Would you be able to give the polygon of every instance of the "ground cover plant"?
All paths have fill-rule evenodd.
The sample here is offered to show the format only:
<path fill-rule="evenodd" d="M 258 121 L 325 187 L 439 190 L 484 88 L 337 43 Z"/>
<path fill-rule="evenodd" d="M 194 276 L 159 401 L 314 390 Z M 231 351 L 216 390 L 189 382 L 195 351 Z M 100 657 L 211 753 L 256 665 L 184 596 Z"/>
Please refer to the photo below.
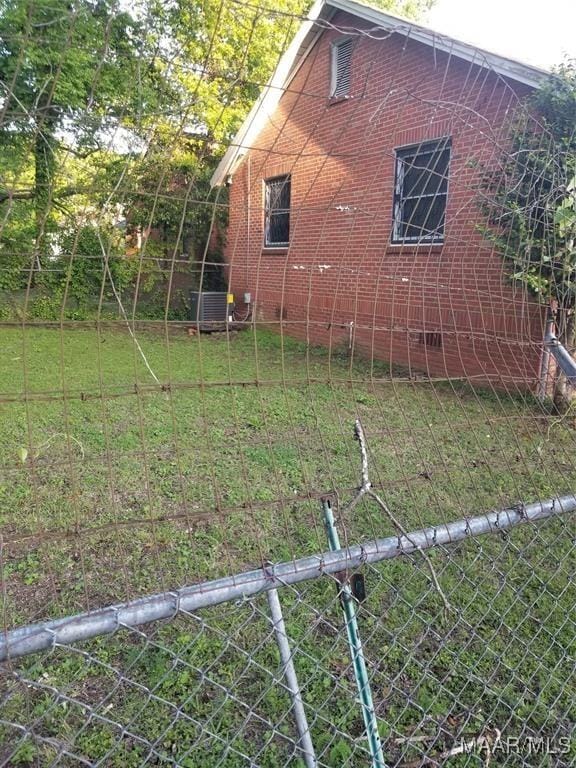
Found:
<path fill-rule="evenodd" d="M 318 499 L 332 493 L 344 504 L 360 481 L 360 462 L 352 425 L 360 417 L 367 435 L 372 478 L 389 507 L 408 530 L 575 491 L 574 432 L 567 419 L 554 416 L 523 392 L 474 388 L 460 381 L 431 383 L 342 352 L 329 353 L 268 331 L 189 336 L 181 328 L 137 331 L 142 355 L 127 332 L 106 324 L 92 329 L 16 328 L 3 330 L 1 426 L 2 607 L 4 628 L 70 614 L 281 561 L 328 550 Z M 385 750 L 400 765 L 416 765 L 424 745 L 430 755 L 447 752 L 459 734 L 501 732 L 543 736 L 558 744 L 574 723 L 574 659 L 573 521 L 562 519 L 430 553 L 452 611 L 447 614 L 421 557 L 398 559 L 365 569 L 369 599 L 358 610 Z M 300 765 L 287 694 L 280 684 L 279 658 L 270 630 L 265 596 L 147 627 L 30 657 L 3 669 L 0 762 L 10 765 L 181 765 L 185 766 Z M 322 765 L 366 765 L 367 755 L 334 580 L 327 577 L 281 593 L 319 760 Z M 337 520 L 342 539 L 352 544 L 397 533 L 382 511 L 367 501 Z M 572 753 L 538 757 L 539 765 L 569 765 L 576 755 Z M 526 756 L 494 753 L 493 765 L 521 765 Z M 482 764 L 483 756 L 453 755 L 449 765 Z"/>

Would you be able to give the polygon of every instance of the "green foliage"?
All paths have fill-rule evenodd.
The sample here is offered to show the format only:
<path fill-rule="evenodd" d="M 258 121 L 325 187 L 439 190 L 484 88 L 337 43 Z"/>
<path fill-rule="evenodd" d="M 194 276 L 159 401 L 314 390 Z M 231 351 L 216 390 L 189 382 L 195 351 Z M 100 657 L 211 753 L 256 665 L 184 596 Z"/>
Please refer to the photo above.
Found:
<path fill-rule="evenodd" d="M 534 94 L 514 128 L 512 147 L 503 160 L 503 167 L 487 177 L 488 212 L 491 228 L 485 233 L 497 246 L 509 264 L 511 276 L 544 301 L 555 299 L 561 308 L 573 308 L 576 300 L 576 180 L 576 62 L 568 62 L 553 73 L 548 81 Z"/>
<path fill-rule="evenodd" d="M 34 241 L 35 233 L 34 217 L 32 204 L 28 201 L 23 201 L 13 207 L 12 211 L 4 226 L 0 227 L 0 290 L 7 291 L 17 291 L 25 287 L 29 278 L 30 268 L 33 262 L 32 245 Z"/>
<path fill-rule="evenodd" d="M 210 289 L 225 288 L 221 243 L 210 232 L 223 233 L 226 228 L 226 190 L 211 192 L 209 182 L 213 169 L 295 33 L 310 4 L 309 0 L 284 0 L 265 10 L 250 4 L 187 0 L 143 0 L 134 5 L 116 0 L 6 0 L 0 6 L 0 76 L 3 115 L 0 128 L 0 290 L 17 291 L 36 286 L 39 292 L 28 300 L 28 313 L 55 319 L 61 316 L 83 317 L 100 298 L 109 298 L 96 228 L 107 241 L 114 240 L 109 211 L 117 205 L 126 221 L 128 234 L 140 235 L 146 244 L 135 260 L 124 259 L 119 242 L 114 242 L 109 265 L 118 289 L 134 292 L 138 275 L 138 293 L 158 294 L 176 267 L 192 271 L 194 284 Z M 414 17 L 431 5 L 431 0 L 379 0 L 378 6 Z M 156 295 L 145 310 L 164 316 L 167 310 Z"/>
<path fill-rule="evenodd" d="M 5 116 L 0 129 L 6 135 L 40 137 L 45 145 L 54 142 L 53 151 L 63 144 L 69 148 L 95 149 L 103 130 L 132 122 L 144 104 L 152 111 L 164 84 L 156 73 L 155 63 L 144 24 L 128 12 L 128 5 L 112 0 L 5 0 L 0 14 L 1 36 L 0 79 L 11 86 L 6 90 Z M 66 141 L 55 135 L 59 128 L 71 133 Z M 147 71 L 141 66 L 148 56 L 150 65 Z M 49 163 L 58 161 L 54 157 L 45 159 Z"/>
<path fill-rule="evenodd" d="M 40 275 L 38 282 L 51 296 L 59 295 L 73 302 L 78 307 L 85 307 L 113 295 L 111 279 L 117 291 L 122 292 L 132 281 L 137 271 L 137 264 L 134 259 L 124 259 L 121 239 L 112 232 L 106 233 L 103 228 L 88 225 L 75 230 L 69 230 L 64 232 L 59 244 L 63 251 L 60 255 L 52 257 L 48 270 Z"/>
<path fill-rule="evenodd" d="M 15 291 L 25 287 L 29 278 L 32 246 L 35 234 L 34 206 L 32 201 L 27 199 L 17 200 L 4 199 L 8 189 L 18 190 L 31 184 L 33 179 L 33 173 L 29 158 L 28 143 L 27 139 L 21 135 L 9 133 L 2 130 L 3 123 L 0 119 L 0 290 Z"/>
<path fill-rule="evenodd" d="M 131 116 L 143 102 L 153 108 L 158 85 L 153 68 L 140 71 L 141 55 L 147 51 L 143 26 L 114 0 L 75 0 L 6 0 L 0 13 L 0 81 L 9 85 L 4 89 L 3 118 L 0 124 L 0 141 L 7 150 L 17 148 L 22 163 L 18 173 L 12 172 L 7 180 L 3 172 L 1 178 L 7 189 L 0 190 L 0 200 L 11 205 L 26 199 L 33 202 L 33 238 L 28 231 L 26 246 L 14 233 L 22 233 L 22 226 L 9 225 L 9 244 L 16 255 L 20 249 L 33 254 L 40 266 L 50 258 L 53 235 L 57 236 L 62 212 L 71 213 L 63 201 L 82 206 L 83 200 L 75 201 L 78 178 L 69 178 L 67 164 L 71 154 L 81 156 L 98 150 L 106 134 L 131 121 Z M 16 221 L 30 219 L 17 213 Z"/>
<path fill-rule="evenodd" d="M 30 765 L 34 763 L 38 755 L 38 751 L 33 741 L 26 739 L 17 749 L 11 758 L 14 765 Z"/>

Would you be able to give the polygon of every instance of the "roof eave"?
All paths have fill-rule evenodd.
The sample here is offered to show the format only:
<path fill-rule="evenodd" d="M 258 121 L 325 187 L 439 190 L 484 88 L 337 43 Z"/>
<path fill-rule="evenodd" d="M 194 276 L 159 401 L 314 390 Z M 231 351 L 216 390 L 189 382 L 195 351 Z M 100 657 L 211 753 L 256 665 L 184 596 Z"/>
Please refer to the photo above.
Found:
<path fill-rule="evenodd" d="M 390 31 L 406 35 L 409 39 L 418 41 L 437 49 L 482 66 L 487 66 L 499 74 L 535 88 L 539 87 L 544 79 L 550 75 L 548 71 L 524 63 L 480 48 L 471 44 L 459 41 L 406 19 L 399 18 L 353 0 L 325 0 L 328 4 L 335 8 L 349 13 Z"/>
<path fill-rule="evenodd" d="M 250 111 L 216 169 L 211 179 L 211 187 L 221 186 L 237 163 L 239 159 L 250 147 L 249 142 L 259 134 L 265 117 L 271 114 L 277 105 L 293 72 L 298 52 L 308 37 L 315 38 L 319 36 L 323 30 L 315 30 L 315 23 L 320 17 L 324 8 L 329 4 L 324 0 L 316 0 L 307 17 L 302 23 L 293 39 L 283 55 L 280 59 L 275 71 Z"/>
<path fill-rule="evenodd" d="M 298 56 L 300 49 L 309 40 L 308 51 L 310 46 L 324 30 L 322 26 L 314 27 L 320 18 L 327 18 L 338 9 L 391 32 L 406 35 L 409 39 L 420 42 L 453 56 L 490 69 L 498 74 L 533 88 L 538 88 L 549 75 L 547 71 L 478 48 L 470 44 L 459 41 L 401 18 L 351 0 L 316 0 L 281 59 L 274 73 L 250 111 L 217 167 L 211 179 L 211 187 L 221 186 L 235 169 L 242 156 L 251 148 L 252 142 L 261 131 L 265 120 L 273 112 L 290 80 L 300 63 Z"/>

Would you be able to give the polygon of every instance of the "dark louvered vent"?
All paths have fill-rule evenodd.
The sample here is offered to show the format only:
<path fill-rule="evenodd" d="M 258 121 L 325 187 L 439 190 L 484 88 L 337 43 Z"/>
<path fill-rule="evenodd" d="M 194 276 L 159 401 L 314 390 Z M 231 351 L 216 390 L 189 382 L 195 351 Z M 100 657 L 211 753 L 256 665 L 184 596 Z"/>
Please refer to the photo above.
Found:
<path fill-rule="evenodd" d="M 419 334 L 419 343 L 429 347 L 442 348 L 442 334 L 438 332 L 424 332 Z"/>
<path fill-rule="evenodd" d="M 350 37 L 334 44 L 332 51 L 332 85 L 331 96 L 337 98 L 346 96 L 350 93 L 351 77 L 351 62 L 353 41 Z"/>

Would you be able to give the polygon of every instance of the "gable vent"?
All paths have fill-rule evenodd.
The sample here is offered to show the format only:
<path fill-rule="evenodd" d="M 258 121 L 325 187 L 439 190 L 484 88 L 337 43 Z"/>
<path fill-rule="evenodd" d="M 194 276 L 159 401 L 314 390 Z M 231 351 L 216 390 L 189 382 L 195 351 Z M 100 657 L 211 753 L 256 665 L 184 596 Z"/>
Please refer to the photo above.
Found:
<path fill-rule="evenodd" d="M 353 38 L 347 38 L 333 44 L 332 51 L 332 72 L 331 97 L 343 97 L 349 95 L 351 80 L 351 62 L 353 43 Z"/>

